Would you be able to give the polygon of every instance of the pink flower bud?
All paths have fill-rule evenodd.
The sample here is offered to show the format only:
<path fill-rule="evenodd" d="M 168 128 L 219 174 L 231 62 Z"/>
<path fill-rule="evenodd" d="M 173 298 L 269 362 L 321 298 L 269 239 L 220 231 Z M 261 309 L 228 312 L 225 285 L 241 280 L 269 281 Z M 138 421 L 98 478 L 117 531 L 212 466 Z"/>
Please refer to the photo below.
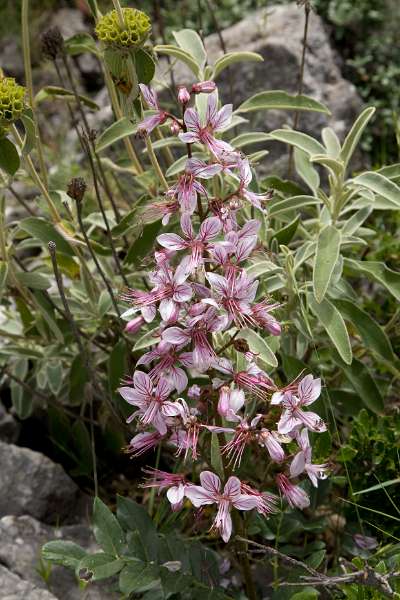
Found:
<path fill-rule="evenodd" d="M 216 85 L 215 82 L 211 81 L 203 81 L 205 82 L 200 82 L 192 85 L 192 93 L 198 94 L 199 93 L 211 93 L 216 89 Z"/>
<path fill-rule="evenodd" d="M 172 135 L 178 135 L 180 131 L 180 127 L 178 123 L 176 121 L 172 121 L 171 125 L 170 126 L 170 130 Z"/>
<path fill-rule="evenodd" d="M 184 86 L 180 86 L 178 90 L 178 101 L 182 104 L 186 104 L 189 102 L 190 98 L 190 94 L 186 87 Z"/>
<path fill-rule="evenodd" d="M 142 326 L 144 323 L 144 319 L 142 316 L 138 316 L 131 320 L 126 324 L 125 329 L 126 332 L 134 334 L 139 331 Z"/>
<path fill-rule="evenodd" d="M 304 509 L 310 505 L 310 501 L 309 497 L 305 491 L 297 485 L 293 485 L 289 480 L 284 474 L 278 474 L 276 477 L 276 481 L 279 489 L 288 502 L 291 507 L 294 508 Z"/>

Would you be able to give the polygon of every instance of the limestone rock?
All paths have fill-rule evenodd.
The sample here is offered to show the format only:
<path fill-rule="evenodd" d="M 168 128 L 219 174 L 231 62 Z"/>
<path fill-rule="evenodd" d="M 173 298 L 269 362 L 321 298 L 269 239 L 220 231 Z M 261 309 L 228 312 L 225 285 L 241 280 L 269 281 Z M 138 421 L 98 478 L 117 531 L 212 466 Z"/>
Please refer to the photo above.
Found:
<path fill-rule="evenodd" d="M 10 443 L 14 443 L 18 439 L 20 428 L 19 424 L 11 414 L 7 412 L 3 405 L 0 402 L 0 440 L 6 442 Z"/>
<path fill-rule="evenodd" d="M 0 442 L 0 488 L 2 492 L 0 496 L 0 516 L 28 514 L 45 522 L 53 523 L 66 520 L 73 521 L 82 510 L 85 498 L 76 485 L 66 474 L 60 465 L 54 463 L 41 453 L 17 446 Z"/>
<path fill-rule="evenodd" d="M 30 582 L 19 577 L 0 564 L 0 582 L 1 596 L 2 600 L 58 600 L 55 596 L 46 590 L 38 587 Z"/>

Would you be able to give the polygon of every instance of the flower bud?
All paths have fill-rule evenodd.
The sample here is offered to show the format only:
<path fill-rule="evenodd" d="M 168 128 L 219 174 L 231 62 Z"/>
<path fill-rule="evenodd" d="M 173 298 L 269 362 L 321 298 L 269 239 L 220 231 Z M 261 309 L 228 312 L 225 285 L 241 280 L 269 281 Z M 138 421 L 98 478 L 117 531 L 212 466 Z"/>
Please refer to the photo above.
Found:
<path fill-rule="evenodd" d="M 0 69 L 0 127 L 9 125 L 19 119 L 24 109 L 25 88 L 22 86 L 16 83 L 15 79 L 11 77 L 5 77 Z"/>
<path fill-rule="evenodd" d="M 191 88 L 192 93 L 198 94 L 199 93 L 211 93 L 216 89 L 216 85 L 214 81 L 203 81 L 205 82 L 200 82 L 192 85 L 192 90 Z"/>
<path fill-rule="evenodd" d="M 172 135 L 178 135 L 178 132 L 179 134 L 181 128 L 180 127 L 178 123 L 176 121 L 172 121 L 171 125 L 170 126 L 170 130 Z"/>
<path fill-rule="evenodd" d="M 145 42 L 149 35 L 151 27 L 151 22 L 149 17 L 143 12 L 139 10 L 131 8 L 123 8 L 122 11 L 125 27 L 121 27 L 119 16 L 116 10 L 110 11 L 99 20 L 96 29 L 96 33 L 99 40 L 103 42 L 106 46 L 122 49 L 141 46 Z"/>
<path fill-rule="evenodd" d="M 68 196 L 77 201 L 77 202 L 81 202 L 83 198 L 86 191 L 87 187 L 85 180 L 82 177 L 72 178 L 68 185 L 67 192 Z"/>
<path fill-rule="evenodd" d="M 41 49 L 43 57 L 51 60 L 55 60 L 58 55 L 62 53 L 64 46 L 64 40 L 59 28 L 56 26 L 45 31 L 41 38 Z"/>
<path fill-rule="evenodd" d="M 144 323 L 145 322 L 143 317 L 141 316 L 137 316 L 137 317 L 133 319 L 126 323 L 125 330 L 128 333 L 134 334 L 138 332 Z"/>
<path fill-rule="evenodd" d="M 178 90 L 178 100 L 181 104 L 185 104 L 184 105 L 188 103 L 190 99 L 190 94 L 186 87 L 184 86 L 180 86 Z"/>

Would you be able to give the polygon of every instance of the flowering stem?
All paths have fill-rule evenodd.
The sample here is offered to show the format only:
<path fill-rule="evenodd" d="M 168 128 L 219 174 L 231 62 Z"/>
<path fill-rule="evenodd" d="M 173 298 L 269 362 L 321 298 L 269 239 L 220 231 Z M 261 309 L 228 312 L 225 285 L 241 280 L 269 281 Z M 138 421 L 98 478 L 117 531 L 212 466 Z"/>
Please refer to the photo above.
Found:
<path fill-rule="evenodd" d="M 149 136 L 146 136 L 146 146 L 149 157 L 153 167 L 161 184 L 162 188 L 166 191 L 168 190 L 168 184 L 161 169 L 160 165 L 156 156 Z"/>
<path fill-rule="evenodd" d="M 152 487 L 150 491 L 149 504 L 148 511 L 151 518 L 153 515 L 155 497 L 156 489 L 155 487 Z M 158 469 L 159 467 L 161 453 L 162 443 L 160 442 L 158 446 L 157 451 L 155 465 L 155 469 Z"/>
<path fill-rule="evenodd" d="M 39 160 L 41 176 L 46 187 L 47 187 L 47 172 L 44 159 L 44 155 L 35 110 L 35 106 L 32 74 L 30 50 L 29 31 L 29 0 L 22 0 L 21 11 L 21 31 L 23 51 L 24 68 L 26 85 L 30 107 L 32 112 L 35 130 L 35 142 Z"/>

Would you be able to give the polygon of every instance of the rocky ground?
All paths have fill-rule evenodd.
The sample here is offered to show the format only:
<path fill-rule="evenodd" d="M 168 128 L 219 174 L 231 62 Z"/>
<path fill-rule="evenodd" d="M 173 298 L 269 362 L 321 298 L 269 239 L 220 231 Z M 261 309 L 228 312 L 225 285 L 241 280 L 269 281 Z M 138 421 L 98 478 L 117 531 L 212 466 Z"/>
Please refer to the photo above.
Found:
<path fill-rule="evenodd" d="M 87 548 L 94 546 L 89 529 L 89 500 L 78 488 L 61 467 L 39 452 L 18 446 L 19 425 L 11 414 L 0 404 L 0 595 L 3 600 L 77 600 L 83 598 L 90 600 L 100 600 L 113 597 L 107 586 L 94 584 L 84 591 L 79 590 L 72 573 L 60 568 L 54 568 L 48 577 L 40 558 L 40 548 L 46 541 L 65 537 Z M 244 63 L 222 77 L 220 82 L 223 100 L 230 101 L 232 95 L 236 105 L 260 90 L 281 89 L 296 93 L 302 45 L 303 12 L 295 4 L 287 6 L 269 6 L 267 10 L 261 10 L 222 32 L 227 51 L 246 50 L 258 52 L 265 58 L 263 63 Z M 312 13 L 305 68 L 304 92 L 325 103 L 333 113 L 329 121 L 323 116 L 310 113 L 301 115 L 300 129 L 318 137 L 322 127 L 329 123 L 342 138 L 361 107 L 361 102 L 353 85 L 344 79 L 340 70 L 340 59 L 330 45 L 328 35 L 320 18 Z M 93 57 L 85 55 L 77 59 L 75 63 L 83 91 L 92 94 L 102 109 L 92 117 L 92 125 L 101 130 L 112 118 L 105 92 L 100 86 L 99 66 Z M 21 52 L 13 39 L 3 39 L 0 44 L 0 63 L 7 74 L 23 79 Z M 53 16 L 46 25 L 58 24 L 66 37 L 89 29 L 78 10 L 64 9 Z M 256 129 L 266 131 L 280 127 L 288 122 L 288 115 L 278 111 L 258 112 L 253 121 Z M 270 154 L 263 169 L 281 172 L 287 163 L 284 145 L 274 144 L 269 148 Z M 36 90 L 45 84 L 57 84 L 49 65 L 40 63 L 36 50 L 34 76 Z M 222 52 L 218 35 L 211 35 L 204 40 L 211 60 L 215 60 Z M 54 132 L 61 124 L 58 109 L 49 108 L 49 123 Z M 175 81 L 180 84 L 189 81 L 190 75 L 180 65 L 175 68 Z M 26 198 L 31 198 L 32 190 L 20 185 L 18 190 Z M 164 61 L 158 73 L 158 78 L 169 78 Z"/>

